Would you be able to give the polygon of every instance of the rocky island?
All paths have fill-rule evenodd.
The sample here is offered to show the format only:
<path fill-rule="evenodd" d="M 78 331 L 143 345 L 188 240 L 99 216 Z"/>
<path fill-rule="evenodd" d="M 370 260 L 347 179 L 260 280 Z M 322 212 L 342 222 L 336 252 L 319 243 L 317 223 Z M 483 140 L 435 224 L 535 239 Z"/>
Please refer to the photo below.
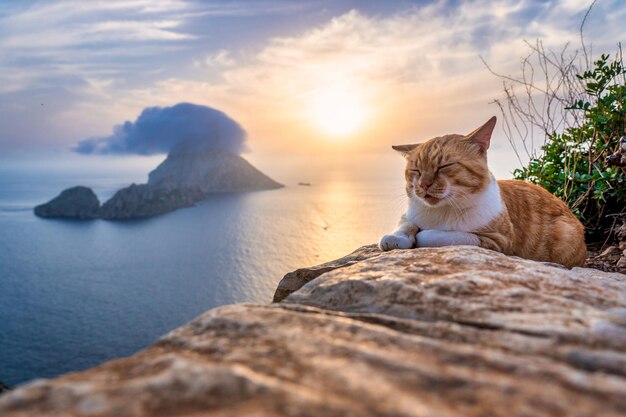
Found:
<path fill-rule="evenodd" d="M 541 416 L 617 417 L 626 415 L 626 275 L 585 268 L 565 269 L 559 266 L 520 259 L 476 247 L 425 248 L 381 253 L 375 246 L 367 246 L 344 258 L 316 267 L 299 269 L 285 276 L 278 286 L 273 304 L 238 304 L 213 309 L 161 338 L 151 347 L 132 356 L 108 362 L 96 368 L 48 380 L 35 381 L 0 396 L 0 415 L 5 417 L 40 416 L 378 416 L 500 416 L 504 417 Z"/>
<path fill-rule="evenodd" d="M 49 202 L 34 208 L 35 214 L 42 217 L 53 217 L 83 219 L 101 218 L 111 220 L 120 220 L 147 217 L 169 212 L 181 208 L 191 206 L 213 193 L 253 191 L 275 189 L 283 186 L 261 172 L 240 156 L 227 151 L 210 149 L 198 150 L 181 144 L 170 152 L 167 158 L 154 170 L 149 175 L 148 184 L 133 184 L 116 192 L 114 196 L 101 206 L 94 192 L 89 188 L 81 186 L 64 190 L 60 195 Z"/>
<path fill-rule="evenodd" d="M 91 219 L 99 217 L 100 202 L 92 189 L 84 186 L 76 186 L 62 191 L 61 194 L 45 204 L 40 205 L 34 208 L 35 214 L 41 217 L 54 217 L 84 219 Z"/>

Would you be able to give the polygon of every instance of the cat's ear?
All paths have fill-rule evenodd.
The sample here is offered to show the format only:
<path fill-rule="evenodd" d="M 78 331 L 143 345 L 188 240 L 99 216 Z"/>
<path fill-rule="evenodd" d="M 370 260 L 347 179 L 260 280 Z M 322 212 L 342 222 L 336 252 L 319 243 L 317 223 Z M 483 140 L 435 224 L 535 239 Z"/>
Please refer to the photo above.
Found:
<path fill-rule="evenodd" d="M 420 144 L 408 144 L 406 145 L 393 145 L 392 148 L 400 153 L 405 157 L 406 157 L 410 156 L 411 152 Z"/>
<path fill-rule="evenodd" d="M 483 152 L 486 152 L 489 147 L 492 134 L 496 124 L 497 119 L 495 115 L 483 125 L 477 129 L 472 132 L 467 136 L 468 140 L 478 144 L 481 148 Z"/>

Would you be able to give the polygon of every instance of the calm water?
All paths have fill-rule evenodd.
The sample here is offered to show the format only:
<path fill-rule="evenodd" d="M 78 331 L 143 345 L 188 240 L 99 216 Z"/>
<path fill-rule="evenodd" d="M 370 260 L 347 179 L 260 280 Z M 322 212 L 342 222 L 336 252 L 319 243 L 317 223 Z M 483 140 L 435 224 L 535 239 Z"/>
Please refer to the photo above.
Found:
<path fill-rule="evenodd" d="M 343 256 L 361 245 L 375 242 L 381 234 L 394 226 L 403 207 L 402 182 L 345 180 L 329 178 L 307 187 L 291 185 L 279 190 L 241 194 L 216 195 L 197 206 L 149 219 L 125 222 L 49 220 L 39 219 L 32 214 L 32 207 L 53 197 L 63 188 L 80 183 L 94 187 L 102 200 L 131 181 L 145 181 L 145 173 L 131 172 L 76 178 L 76 174 L 60 172 L 18 173 L 0 169 L 0 380 L 11 385 L 93 366 L 112 358 L 131 354 L 148 345 L 160 336 L 212 307 L 237 302 L 269 302 L 277 283 L 285 273 L 299 267 L 313 265 Z"/>

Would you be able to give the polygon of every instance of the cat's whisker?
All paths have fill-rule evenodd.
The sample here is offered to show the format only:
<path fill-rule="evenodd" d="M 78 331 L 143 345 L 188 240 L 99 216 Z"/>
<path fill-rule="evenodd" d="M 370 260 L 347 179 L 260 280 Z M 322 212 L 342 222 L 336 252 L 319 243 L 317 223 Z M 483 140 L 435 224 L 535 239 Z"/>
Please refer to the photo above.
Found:
<path fill-rule="evenodd" d="M 404 192 L 397 194 L 390 199 L 389 204 L 390 205 L 392 210 L 395 211 L 399 211 L 402 209 L 406 208 L 408 205 L 409 198 L 406 193 L 407 192 Z"/>
<path fill-rule="evenodd" d="M 445 197 L 444 200 L 448 202 L 451 207 L 456 211 L 458 215 L 462 218 L 465 216 L 465 213 L 460 206 L 459 203 L 449 196 Z"/>

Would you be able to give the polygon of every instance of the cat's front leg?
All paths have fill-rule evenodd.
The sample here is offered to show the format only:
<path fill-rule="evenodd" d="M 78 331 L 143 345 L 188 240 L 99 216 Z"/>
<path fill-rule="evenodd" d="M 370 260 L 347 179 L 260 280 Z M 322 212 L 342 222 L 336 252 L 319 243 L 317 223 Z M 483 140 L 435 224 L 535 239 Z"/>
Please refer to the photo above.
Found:
<path fill-rule="evenodd" d="M 480 239 L 473 233 L 453 231 L 427 230 L 423 230 L 417 233 L 416 239 L 417 247 L 436 247 L 458 245 L 465 245 L 480 246 Z"/>
<path fill-rule="evenodd" d="M 409 249 L 414 247 L 415 243 L 415 235 L 409 235 L 399 232 L 395 232 L 389 235 L 384 235 L 381 239 L 379 243 L 379 247 L 382 251 L 386 251 L 394 249 Z"/>
<path fill-rule="evenodd" d="M 403 215 L 396 229 L 392 234 L 383 236 L 379 243 L 379 247 L 382 251 L 386 251 L 394 249 L 409 249 L 415 247 L 415 237 L 419 229 L 416 225 L 406 219 L 406 215 Z"/>

